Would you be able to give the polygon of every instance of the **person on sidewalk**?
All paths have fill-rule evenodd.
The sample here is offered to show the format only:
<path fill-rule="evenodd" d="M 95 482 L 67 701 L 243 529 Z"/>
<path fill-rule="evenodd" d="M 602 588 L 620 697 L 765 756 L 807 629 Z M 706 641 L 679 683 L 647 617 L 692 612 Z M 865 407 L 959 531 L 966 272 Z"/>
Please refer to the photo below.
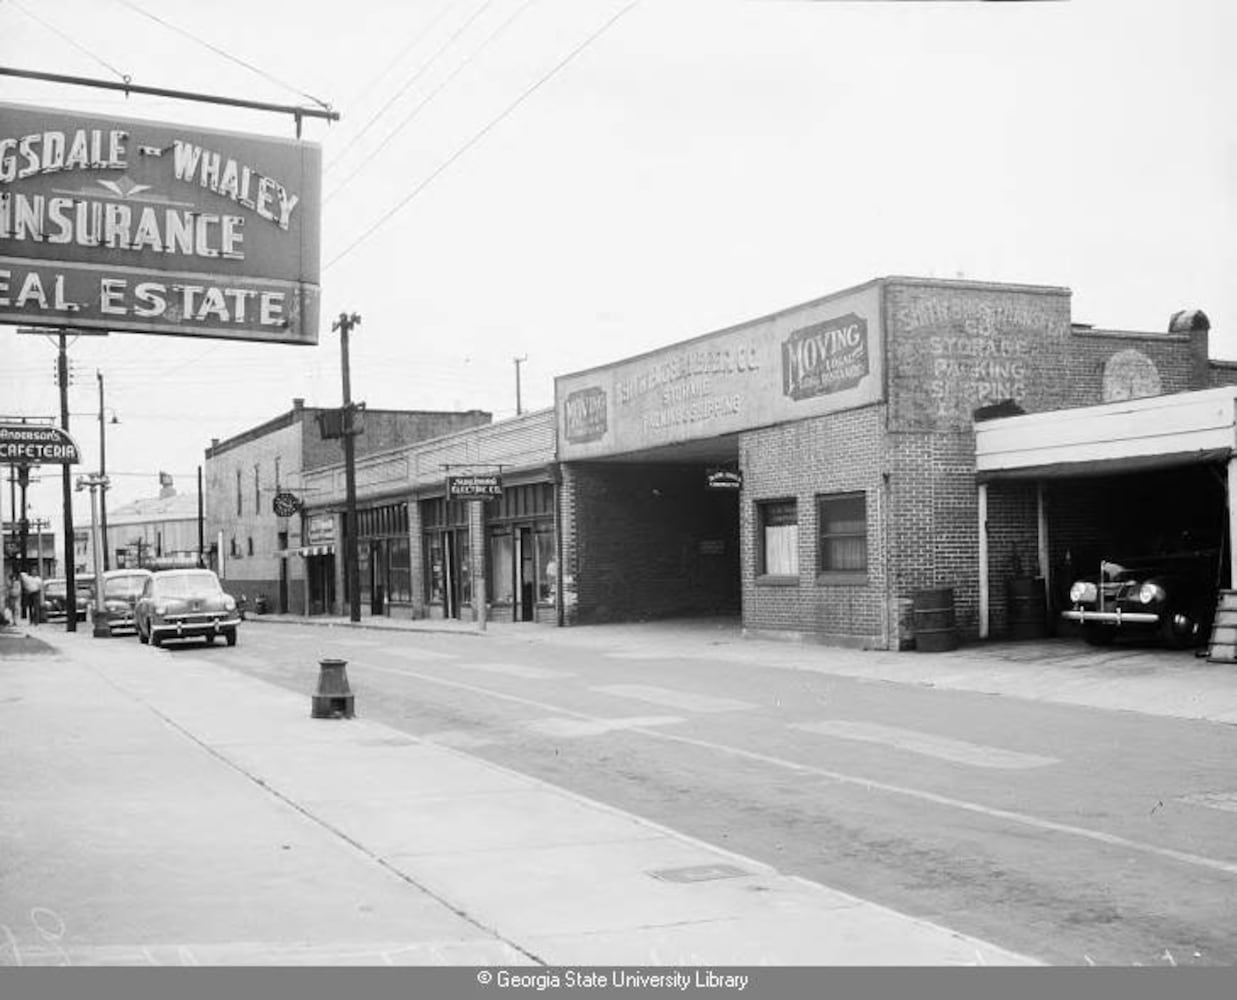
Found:
<path fill-rule="evenodd" d="M 16 624 L 21 616 L 22 585 L 18 572 L 14 570 L 5 585 L 4 601 L 10 624 Z"/>
<path fill-rule="evenodd" d="M 21 585 L 26 605 L 26 616 L 30 625 L 40 624 L 42 608 L 41 594 L 43 585 L 42 580 L 36 573 L 21 573 Z"/>

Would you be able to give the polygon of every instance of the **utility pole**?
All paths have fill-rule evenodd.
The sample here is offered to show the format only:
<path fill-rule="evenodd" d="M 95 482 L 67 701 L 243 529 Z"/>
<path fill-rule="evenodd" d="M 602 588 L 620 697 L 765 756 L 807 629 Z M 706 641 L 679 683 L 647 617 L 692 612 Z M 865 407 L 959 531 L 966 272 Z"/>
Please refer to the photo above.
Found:
<path fill-rule="evenodd" d="M 99 499 L 103 565 L 104 571 L 110 570 L 106 498 L 107 481 L 106 476 L 105 416 L 104 397 L 104 379 L 101 371 L 96 370 L 99 396 L 99 417 L 100 451 L 99 476 L 102 483 Z"/>
<path fill-rule="evenodd" d="M 345 467 L 346 504 L 345 557 L 346 579 L 350 605 L 350 620 L 357 624 L 361 619 L 360 606 L 356 494 L 355 472 L 354 409 L 351 398 L 349 348 L 349 334 L 353 327 L 360 324 L 361 318 L 356 312 L 350 314 L 342 313 L 332 326 L 332 331 L 339 331 L 341 335 L 341 359 L 343 401 L 342 420 L 342 431 Z"/>
<path fill-rule="evenodd" d="M 73 632 L 77 631 L 76 598 L 76 569 L 74 556 L 75 542 L 72 511 L 73 487 L 69 465 L 65 463 L 62 467 L 62 493 L 64 540 L 64 557 L 66 588 L 66 631 Z M 67 352 L 67 335 L 63 331 L 58 334 L 59 345 L 57 369 L 60 399 L 61 427 L 67 434 L 70 430 L 68 397 L 69 371 Z"/>
<path fill-rule="evenodd" d="M 204 568 L 206 564 L 204 558 L 204 511 L 203 474 L 202 466 L 198 465 L 197 470 L 197 530 L 198 552 L 198 568 Z"/>
<path fill-rule="evenodd" d="M 516 416 L 522 415 L 520 365 L 528 360 L 527 355 L 520 357 L 513 357 L 515 368 L 516 406 Z"/>

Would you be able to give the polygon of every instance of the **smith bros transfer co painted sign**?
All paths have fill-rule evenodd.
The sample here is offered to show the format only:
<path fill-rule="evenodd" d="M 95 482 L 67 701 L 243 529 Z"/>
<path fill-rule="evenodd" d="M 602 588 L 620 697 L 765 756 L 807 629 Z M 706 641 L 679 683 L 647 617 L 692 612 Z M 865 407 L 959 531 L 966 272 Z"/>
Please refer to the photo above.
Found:
<path fill-rule="evenodd" d="M 769 316 L 607 366 L 556 379 L 560 457 L 569 460 L 624 453 L 720 435 L 865 405 L 881 398 L 883 387 L 883 345 L 880 285 L 874 282 Z"/>
<path fill-rule="evenodd" d="M 312 143 L 0 103 L 0 322 L 304 344 L 318 342 L 320 148 Z"/>

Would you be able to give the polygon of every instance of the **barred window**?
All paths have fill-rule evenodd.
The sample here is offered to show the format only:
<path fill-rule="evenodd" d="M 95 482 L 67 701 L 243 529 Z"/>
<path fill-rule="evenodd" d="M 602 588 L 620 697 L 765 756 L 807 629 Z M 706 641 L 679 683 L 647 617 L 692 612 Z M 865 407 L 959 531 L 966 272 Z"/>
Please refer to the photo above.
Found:
<path fill-rule="evenodd" d="M 798 558 L 798 525 L 797 500 L 758 501 L 757 507 L 760 536 L 760 563 L 759 572 L 764 575 L 779 576 L 797 576 L 799 571 Z"/>
<path fill-rule="evenodd" d="M 867 542 L 866 497 L 862 492 L 817 496 L 819 568 L 821 572 L 865 572 L 867 568 Z"/>

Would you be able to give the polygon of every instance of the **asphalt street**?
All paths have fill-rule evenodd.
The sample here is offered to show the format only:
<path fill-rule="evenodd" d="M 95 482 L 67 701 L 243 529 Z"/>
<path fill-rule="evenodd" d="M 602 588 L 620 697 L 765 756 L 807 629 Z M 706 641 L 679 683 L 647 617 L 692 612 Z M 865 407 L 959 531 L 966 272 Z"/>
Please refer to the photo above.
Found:
<path fill-rule="evenodd" d="M 706 644 L 690 652 L 618 645 L 611 649 L 526 641 L 516 632 L 488 636 L 349 630 L 254 622 L 235 649 L 194 645 L 142 652 L 177 661 L 217 663 L 310 696 L 324 656 L 344 658 L 359 716 L 496 763 L 807 878 L 1049 963 L 1079 965 L 1227 965 L 1237 962 L 1237 728 L 1224 724 L 851 677 L 794 668 L 793 650 L 763 662 L 711 656 Z"/>

